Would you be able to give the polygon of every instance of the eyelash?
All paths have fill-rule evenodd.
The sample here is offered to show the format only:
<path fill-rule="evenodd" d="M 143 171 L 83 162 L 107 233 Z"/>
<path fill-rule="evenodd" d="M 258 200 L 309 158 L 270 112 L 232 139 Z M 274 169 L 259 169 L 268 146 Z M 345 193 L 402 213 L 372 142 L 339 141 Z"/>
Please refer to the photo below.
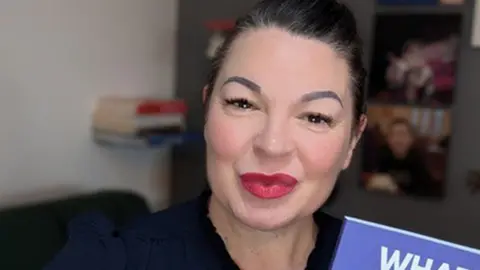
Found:
<path fill-rule="evenodd" d="M 328 126 L 332 126 L 333 122 L 333 118 L 329 116 L 323 114 L 315 113 L 306 113 L 299 117 L 299 119 L 305 120 L 309 123 L 316 125 L 327 124 Z M 224 100 L 224 105 L 229 106 L 233 106 L 237 109 L 242 110 L 254 110 L 258 109 L 256 106 L 246 99 L 244 98 L 229 98 Z"/>
<path fill-rule="evenodd" d="M 315 113 L 306 113 L 299 118 L 302 119 L 303 119 L 312 124 L 316 125 L 327 124 L 327 126 L 332 126 L 333 122 L 333 118 L 329 116 L 323 114 Z"/>
<path fill-rule="evenodd" d="M 249 110 L 256 109 L 256 106 L 246 99 L 242 98 L 230 98 L 224 100 L 224 105 L 237 107 L 235 108 L 239 109 L 244 110 Z"/>

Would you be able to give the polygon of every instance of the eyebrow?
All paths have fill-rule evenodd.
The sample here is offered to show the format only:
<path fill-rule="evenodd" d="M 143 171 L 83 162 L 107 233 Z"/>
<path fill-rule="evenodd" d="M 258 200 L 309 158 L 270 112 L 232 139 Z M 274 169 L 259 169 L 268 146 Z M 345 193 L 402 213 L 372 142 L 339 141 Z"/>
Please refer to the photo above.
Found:
<path fill-rule="evenodd" d="M 224 85 L 231 83 L 237 83 L 242 85 L 251 90 L 255 92 L 259 92 L 261 91 L 261 87 L 256 83 L 244 77 L 238 76 L 231 76 L 233 77 L 229 77 L 223 84 Z"/>
<path fill-rule="evenodd" d="M 342 107 L 343 107 L 343 103 L 341 99 L 334 91 L 328 90 L 324 90 L 320 91 L 316 91 L 308 93 L 302 96 L 301 101 L 304 102 L 308 102 L 316 100 L 321 99 L 329 98 L 338 101 L 341 106 Z"/>
<path fill-rule="evenodd" d="M 315 100 L 324 99 L 335 99 L 343 108 L 343 103 L 341 98 L 333 91 L 329 90 L 322 90 L 318 91 L 314 91 L 303 95 L 300 100 L 304 103 L 310 102 Z M 241 85 L 254 92 L 260 93 L 261 89 L 260 85 L 244 77 L 238 76 L 232 76 L 227 79 L 223 84 L 224 85 L 231 83 L 237 83 Z"/>

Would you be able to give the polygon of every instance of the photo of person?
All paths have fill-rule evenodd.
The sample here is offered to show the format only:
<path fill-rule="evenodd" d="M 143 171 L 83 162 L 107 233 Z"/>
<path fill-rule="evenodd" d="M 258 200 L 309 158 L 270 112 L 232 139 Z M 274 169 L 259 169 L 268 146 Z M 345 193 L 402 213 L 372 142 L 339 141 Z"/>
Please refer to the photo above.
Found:
<path fill-rule="evenodd" d="M 461 16 L 457 14 L 442 14 L 426 15 L 422 14 L 398 15 L 387 15 L 383 14 L 376 17 L 375 37 L 372 55 L 372 62 L 370 76 L 369 97 L 371 101 L 395 104 L 419 104 L 431 106 L 449 106 L 452 102 L 455 85 L 457 56 L 461 23 Z M 396 35 L 391 35 L 393 30 Z"/>
<path fill-rule="evenodd" d="M 446 172 L 450 133 L 450 111 L 443 109 L 425 109 L 416 107 L 388 105 L 374 105 L 369 107 L 368 114 L 368 126 L 364 134 L 364 145 L 361 183 L 364 188 L 371 191 L 379 191 L 393 194 L 432 197 L 442 197 L 444 193 L 444 188 Z"/>

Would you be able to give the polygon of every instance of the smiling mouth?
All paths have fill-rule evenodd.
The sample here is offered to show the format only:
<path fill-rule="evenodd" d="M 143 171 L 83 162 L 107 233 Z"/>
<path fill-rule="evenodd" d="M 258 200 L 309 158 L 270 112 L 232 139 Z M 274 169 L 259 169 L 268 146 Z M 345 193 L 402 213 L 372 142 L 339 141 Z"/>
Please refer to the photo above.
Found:
<path fill-rule="evenodd" d="M 241 183 L 245 190 L 256 197 L 262 199 L 275 199 L 283 197 L 287 195 L 292 192 L 295 187 L 298 183 L 298 180 L 294 177 L 287 174 L 278 174 L 268 175 L 260 173 L 245 173 L 240 176 Z"/>

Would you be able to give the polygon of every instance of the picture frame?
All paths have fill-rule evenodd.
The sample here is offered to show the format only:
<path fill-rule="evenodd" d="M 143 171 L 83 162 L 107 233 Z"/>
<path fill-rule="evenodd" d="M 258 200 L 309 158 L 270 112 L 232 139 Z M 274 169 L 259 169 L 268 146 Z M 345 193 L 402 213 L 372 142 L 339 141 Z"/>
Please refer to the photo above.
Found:
<path fill-rule="evenodd" d="M 474 1 L 472 26 L 471 39 L 471 46 L 474 48 L 480 48 L 480 0 L 476 0 Z"/>
<path fill-rule="evenodd" d="M 376 16 L 369 77 L 368 101 L 376 103 L 399 104 L 406 104 L 414 106 L 441 107 L 448 107 L 452 105 L 456 86 L 457 66 L 463 16 L 457 13 L 441 14 L 424 13 L 408 14 L 387 14 L 383 13 Z M 395 28 L 395 36 L 389 33 Z"/>
<path fill-rule="evenodd" d="M 412 6 L 423 5 L 429 5 L 427 6 L 437 5 L 439 0 L 377 0 L 377 4 L 380 5 L 390 6 L 394 5 L 403 6 L 408 5 Z"/>

